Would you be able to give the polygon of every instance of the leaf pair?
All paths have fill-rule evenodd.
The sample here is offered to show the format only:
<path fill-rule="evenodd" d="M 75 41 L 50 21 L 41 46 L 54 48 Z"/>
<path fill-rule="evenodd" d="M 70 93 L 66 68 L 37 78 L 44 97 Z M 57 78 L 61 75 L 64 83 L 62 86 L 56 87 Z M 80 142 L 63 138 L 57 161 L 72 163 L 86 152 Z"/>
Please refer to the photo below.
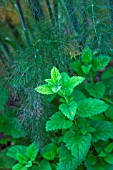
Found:
<path fill-rule="evenodd" d="M 74 120 L 75 115 L 79 115 L 77 116 L 85 118 L 87 117 L 91 117 L 95 115 L 99 114 L 105 111 L 108 107 L 109 106 L 102 101 L 102 100 L 90 98 L 86 98 L 84 99 L 79 101 L 78 104 L 74 101 L 73 101 L 68 104 L 62 104 L 59 106 L 60 112 L 55 113 L 51 118 L 46 124 L 46 130 L 49 131 L 57 129 L 67 129 L 71 127 L 73 123 L 72 121 Z"/>
<path fill-rule="evenodd" d="M 59 86 L 59 82 L 61 78 L 61 76 L 59 71 L 56 67 L 52 67 L 54 68 L 51 70 L 51 79 L 48 79 L 44 80 L 49 83 L 48 84 L 42 85 L 34 89 L 36 90 L 36 91 L 42 94 L 49 94 L 47 95 L 57 93 L 61 88 L 61 86 Z"/>
<path fill-rule="evenodd" d="M 85 75 L 83 74 L 88 75 L 90 72 L 93 73 L 100 70 L 104 69 L 108 64 L 110 61 L 110 57 L 108 56 L 102 55 L 102 54 L 98 56 L 94 56 L 92 51 L 88 46 L 83 50 L 82 55 L 80 61 L 79 60 L 72 63 L 70 65 L 73 71 L 77 72 L 79 76 L 80 75 L 84 76 L 82 75 Z"/>
<path fill-rule="evenodd" d="M 62 73 L 60 74 L 59 70 L 55 67 L 54 66 L 51 72 L 51 79 L 47 79 L 44 81 L 48 82 L 48 84 L 42 85 L 34 89 L 38 92 L 42 94 L 52 94 L 57 93 L 61 96 L 70 96 L 73 91 L 74 87 L 83 82 L 84 80 L 84 78 L 78 76 L 74 76 L 70 78 L 68 74 L 66 73 Z"/>
<path fill-rule="evenodd" d="M 32 166 L 32 163 L 36 158 L 38 151 L 38 150 L 37 146 L 33 143 L 27 147 L 26 146 L 18 145 L 12 147 L 8 149 L 8 151 L 7 155 L 12 158 L 18 161 L 20 163 L 15 164 L 12 168 L 12 170 L 27 170 L 27 168 Z"/>

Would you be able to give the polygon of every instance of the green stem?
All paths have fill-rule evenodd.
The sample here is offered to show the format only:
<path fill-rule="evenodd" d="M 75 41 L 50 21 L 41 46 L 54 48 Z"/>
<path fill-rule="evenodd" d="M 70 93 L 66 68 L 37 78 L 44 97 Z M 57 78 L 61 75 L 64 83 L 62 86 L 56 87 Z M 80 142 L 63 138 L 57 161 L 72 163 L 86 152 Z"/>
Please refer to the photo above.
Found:
<path fill-rule="evenodd" d="M 64 96 L 64 97 L 66 101 L 66 103 L 69 103 L 68 97 Z"/>
<path fill-rule="evenodd" d="M 35 161 L 32 163 L 38 165 L 40 164 L 36 161 Z"/>
<path fill-rule="evenodd" d="M 103 100 L 113 105 L 113 102 L 108 99 L 104 98 L 102 98 Z"/>

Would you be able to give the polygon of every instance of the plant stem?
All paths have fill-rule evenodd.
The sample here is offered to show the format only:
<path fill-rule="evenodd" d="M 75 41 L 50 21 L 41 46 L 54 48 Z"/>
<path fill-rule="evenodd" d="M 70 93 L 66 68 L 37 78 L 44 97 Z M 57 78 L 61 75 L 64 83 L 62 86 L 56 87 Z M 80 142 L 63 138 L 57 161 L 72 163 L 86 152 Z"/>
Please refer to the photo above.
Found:
<path fill-rule="evenodd" d="M 10 1 L 12 4 L 16 9 L 20 18 L 22 25 L 26 38 L 28 44 L 30 45 L 31 43 L 30 44 L 30 39 L 28 33 L 27 27 L 26 26 L 25 21 L 22 10 L 19 0 L 16 0 L 16 3 L 15 3 L 11 0 Z"/>
<path fill-rule="evenodd" d="M 112 25 L 112 29 L 113 27 L 113 0 L 109 0 L 110 7 L 111 15 Z"/>
<path fill-rule="evenodd" d="M 51 21 L 53 25 L 54 27 L 55 25 L 55 21 L 54 16 L 52 12 L 51 6 L 49 0 L 45 0 L 47 5 L 50 17 Z"/>
<path fill-rule="evenodd" d="M 113 105 L 113 102 L 106 98 L 102 98 L 103 100 Z"/>

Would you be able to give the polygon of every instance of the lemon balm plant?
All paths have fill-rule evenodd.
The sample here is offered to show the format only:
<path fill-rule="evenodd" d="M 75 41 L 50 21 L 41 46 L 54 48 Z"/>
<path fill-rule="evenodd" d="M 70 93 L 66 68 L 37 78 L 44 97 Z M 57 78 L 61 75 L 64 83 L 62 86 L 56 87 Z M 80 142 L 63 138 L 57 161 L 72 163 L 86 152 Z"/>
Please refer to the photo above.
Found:
<path fill-rule="evenodd" d="M 109 105 L 104 102 L 99 95 L 100 93 L 98 88 L 97 91 L 91 90 L 91 87 L 86 88 L 86 84 L 88 84 L 88 79 L 86 75 L 90 74 L 91 68 L 93 73 L 90 79 L 93 85 L 93 78 L 98 70 L 103 68 L 107 65 L 109 60 L 102 60 L 103 56 L 101 56 L 99 61 L 97 58 L 92 59 L 92 51 L 88 47 L 83 51 L 82 60 L 82 67 L 80 61 L 77 63 L 73 63 L 76 65 L 79 65 L 78 71 L 82 72 L 83 77 L 79 76 L 74 76 L 70 77 L 67 73 L 63 72 L 61 74 L 55 66 L 51 71 L 51 78 L 44 80 L 48 83 L 37 87 L 35 90 L 39 93 L 46 95 L 52 99 L 53 104 L 57 101 L 57 112 L 53 113 L 53 114 L 46 124 L 46 130 L 49 134 L 52 142 L 57 145 L 58 149 L 58 160 L 56 170 L 74 170 L 78 168 L 81 164 L 83 169 L 85 165 L 87 169 L 100 168 L 103 161 L 103 165 L 107 167 L 112 166 L 110 162 L 112 150 L 110 146 L 110 152 L 108 148 L 104 151 L 99 143 L 105 144 L 105 148 L 109 147 L 110 139 L 113 139 L 113 124 L 104 118 L 104 113 L 108 110 Z M 77 86 L 81 84 L 85 83 L 85 87 L 90 95 L 84 95 L 82 91 L 76 90 Z M 102 61 L 103 66 L 97 64 Z M 54 140 L 52 139 L 55 135 Z M 75 65 L 75 70 L 77 68 Z M 99 157 L 99 159 L 96 158 Z"/>
<path fill-rule="evenodd" d="M 38 86 L 35 90 L 43 96 L 42 99 L 48 103 L 49 108 L 46 114 L 50 115 L 49 112 L 50 106 L 53 113 L 50 118 L 46 118 L 46 123 L 45 128 L 47 135 L 50 138 L 46 140 L 46 135 L 45 138 L 45 144 L 41 148 L 36 141 L 30 145 L 25 134 L 21 131 L 16 129 L 15 124 L 14 118 L 10 114 L 11 120 L 9 123 L 9 117 L 6 120 L 4 116 L 1 121 L 2 129 L 7 125 L 8 129 L 6 129 L 5 134 L 9 135 L 15 143 L 15 145 L 9 147 L 1 152 L 0 157 L 0 169 L 25 170 L 85 170 L 83 169 L 92 170 L 113 170 L 113 141 L 112 143 L 113 136 L 113 107 L 112 96 L 109 95 L 109 89 L 111 86 L 106 85 L 106 78 L 109 85 L 109 76 L 111 79 L 112 72 L 111 68 L 105 68 L 108 64 L 110 60 L 110 57 L 104 55 L 100 55 L 96 56 L 90 48 L 86 47 L 83 51 L 81 56 L 75 61 L 70 64 L 71 67 L 74 72 L 70 72 L 70 75 L 65 72 L 61 72 L 55 67 L 52 68 L 51 73 L 51 77 L 45 80 L 46 84 Z M 99 81 L 95 80 L 98 75 L 98 70 L 102 70 L 102 76 L 99 76 Z M 21 142 L 22 137 L 24 140 L 25 147 Z M 13 118 L 13 124 L 10 123 Z M 35 128 L 36 133 L 39 131 Z"/>

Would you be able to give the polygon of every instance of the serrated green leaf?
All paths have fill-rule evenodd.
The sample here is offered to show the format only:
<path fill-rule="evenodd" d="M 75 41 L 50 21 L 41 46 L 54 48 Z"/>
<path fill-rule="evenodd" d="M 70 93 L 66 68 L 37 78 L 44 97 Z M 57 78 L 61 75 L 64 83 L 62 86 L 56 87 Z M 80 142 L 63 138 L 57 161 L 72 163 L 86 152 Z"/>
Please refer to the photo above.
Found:
<path fill-rule="evenodd" d="M 98 71 L 106 67 L 110 61 L 110 57 L 108 56 L 102 55 L 98 55 L 100 56 L 95 57 L 93 61 L 93 71 Z"/>
<path fill-rule="evenodd" d="M 85 86 L 86 91 L 87 90 L 90 95 L 96 98 L 102 98 L 105 92 L 105 86 L 102 82 L 98 82 L 94 84 L 93 83 L 87 84 Z"/>
<path fill-rule="evenodd" d="M 52 67 L 54 68 L 51 70 L 51 79 L 56 83 L 58 83 L 61 78 L 61 75 L 59 71 L 56 67 Z"/>
<path fill-rule="evenodd" d="M 45 80 L 50 86 L 54 86 L 55 84 L 54 80 L 52 79 L 45 79 Z"/>
<path fill-rule="evenodd" d="M 49 143 L 51 144 L 47 144 L 43 149 L 42 147 L 41 154 L 43 157 L 44 158 L 48 160 L 54 160 L 57 154 L 57 146 L 53 143 Z"/>
<path fill-rule="evenodd" d="M 12 168 L 12 170 L 27 170 L 27 166 L 26 168 L 24 165 L 17 163 L 19 164 L 15 164 Z"/>
<path fill-rule="evenodd" d="M 74 101 L 73 101 L 68 104 L 62 104 L 59 106 L 59 110 L 68 118 L 71 120 L 73 120 L 75 116 L 77 107 L 77 103 Z"/>
<path fill-rule="evenodd" d="M 104 159 L 108 164 L 112 164 L 113 166 L 113 154 L 108 154 Z"/>
<path fill-rule="evenodd" d="M 18 153 L 23 154 L 21 155 L 25 155 L 27 148 L 26 146 L 20 145 L 16 145 L 14 146 L 13 146 L 8 149 L 7 156 L 8 156 L 16 160 L 17 160 L 16 155 Z"/>
<path fill-rule="evenodd" d="M 26 164 L 27 162 L 27 156 L 26 158 L 23 154 L 17 153 L 16 156 L 16 158 L 20 164 Z"/>
<path fill-rule="evenodd" d="M 36 170 L 52 170 L 51 166 L 49 162 L 45 160 L 42 160 L 40 164 L 39 165 L 38 169 Z"/>
<path fill-rule="evenodd" d="M 44 85 L 42 85 L 34 89 L 36 90 L 36 91 L 42 94 L 48 94 L 46 95 L 50 94 L 54 94 L 53 90 L 52 92 L 52 87 L 50 85 L 46 84 Z"/>
<path fill-rule="evenodd" d="M 81 66 L 82 71 L 86 74 L 88 74 L 90 71 L 92 67 L 92 64 L 90 64 L 86 66 L 84 65 Z"/>
<path fill-rule="evenodd" d="M 67 83 L 69 83 L 68 86 L 71 86 L 73 88 L 82 83 L 85 79 L 85 78 L 78 76 L 75 76 L 71 77 L 69 82 Z"/>
<path fill-rule="evenodd" d="M 66 143 L 66 147 L 70 150 L 71 150 L 72 156 L 74 156 L 76 159 L 78 165 L 80 165 L 82 162 L 83 161 L 86 159 L 86 156 L 88 152 L 91 145 L 91 136 L 88 132 L 86 135 L 82 135 L 79 131 L 68 131 L 64 136 L 64 140 L 62 140 Z"/>
<path fill-rule="evenodd" d="M 93 56 L 92 51 L 88 46 L 83 50 L 82 55 L 81 59 L 82 57 L 82 62 L 84 62 L 84 64 L 89 64 L 92 60 L 92 54 Z"/>
<path fill-rule="evenodd" d="M 38 153 L 38 148 L 36 144 L 34 143 L 32 143 L 32 144 L 28 146 L 26 152 L 26 156 L 32 161 L 34 161 L 35 160 Z"/>
<path fill-rule="evenodd" d="M 91 116 L 99 114 L 105 111 L 106 111 L 106 110 L 108 107 L 109 106 L 102 101 L 102 100 L 90 98 L 87 98 L 78 102 L 78 110 L 77 115 L 79 115 L 81 117 L 91 117 Z"/>
<path fill-rule="evenodd" d="M 66 129 L 71 127 L 73 123 L 72 121 L 67 119 L 61 112 L 57 112 L 51 117 L 51 121 L 50 119 L 46 124 L 46 131 L 49 131 L 59 129 Z"/>
<path fill-rule="evenodd" d="M 109 138 L 113 139 L 113 124 L 109 122 L 101 120 L 96 120 L 91 122 L 93 123 L 91 124 L 93 128 L 95 128 L 96 131 L 92 133 L 92 139 L 95 143 L 96 142 L 99 140 L 107 141 Z"/>
<path fill-rule="evenodd" d="M 75 87 L 84 81 L 84 78 L 79 76 L 74 76 L 70 78 L 67 73 L 61 73 L 61 77 L 62 77 L 60 81 L 60 85 L 62 86 L 63 93 L 64 91 L 66 96 L 70 96 L 73 91 Z"/>
<path fill-rule="evenodd" d="M 59 161 L 58 165 L 57 170 L 74 170 L 78 167 L 77 166 L 76 158 L 75 158 L 72 156 L 70 151 L 63 145 L 62 145 L 60 149 L 59 160 Z"/>

